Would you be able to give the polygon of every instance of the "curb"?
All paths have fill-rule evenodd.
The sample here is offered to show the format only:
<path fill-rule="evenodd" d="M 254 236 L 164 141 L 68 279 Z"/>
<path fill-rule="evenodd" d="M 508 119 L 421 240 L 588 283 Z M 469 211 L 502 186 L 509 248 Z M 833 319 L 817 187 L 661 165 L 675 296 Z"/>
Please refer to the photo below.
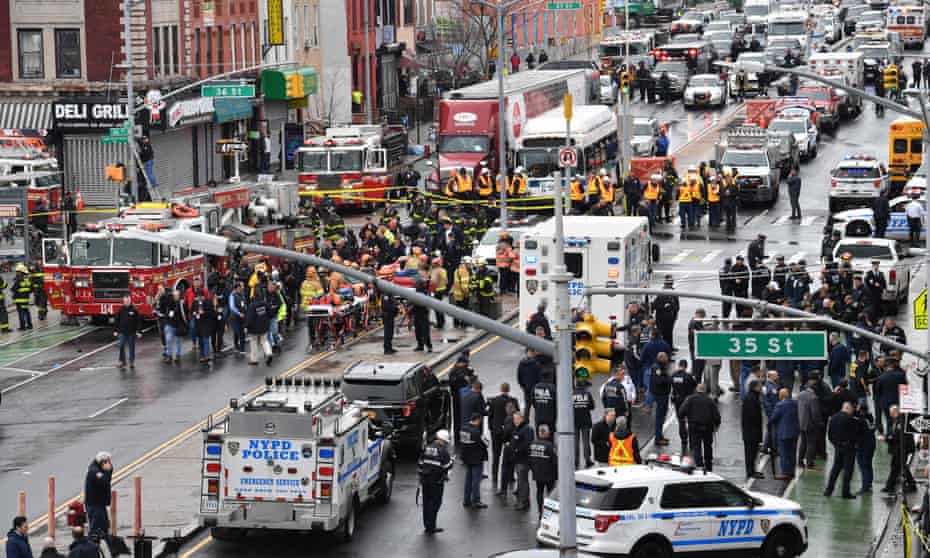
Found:
<path fill-rule="evenodd" d="M 177 543 L 182 546 L 207 529 L 199 523 L 195 521 L 176 531 L 178 536 L 159 540 L 154 543 L 152 556 L 156 558 L 166 558 L 177 555 L 172 552 L 167 552 L 166 548 L 169 543 Z M 434 369 L 464 349 L 479 342 L 490 334 L 482 330 L 478 330 L 453 344 L 437 355 L 426 361 L 426 365 Z M 498 321 L 508 322 L 519 316 L 519 308 L 515 308 L 502 315 Z"/>

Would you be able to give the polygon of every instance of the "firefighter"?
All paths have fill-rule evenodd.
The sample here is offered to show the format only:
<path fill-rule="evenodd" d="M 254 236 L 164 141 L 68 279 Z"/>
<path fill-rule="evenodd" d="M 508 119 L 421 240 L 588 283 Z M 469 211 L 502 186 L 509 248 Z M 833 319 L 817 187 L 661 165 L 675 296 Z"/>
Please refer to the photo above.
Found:
<path fill-rule="evenodd" d="M 658 201 L 662 194 L 662 174 L 652 174 L 643 191 L 643 198 L 647 204 L 647 214 L 649 221 L 650 231 L 655 224 L 658 205 Z"/>
<path fill-rule="evenodd" d="M 18 314 L 20 327 L 20 331 L 34 328 L 31 321 L 30 304 L 30 297 L 32 293 L 32 285 L 29 276 L 29 270 L 24 264 L 20 263 L 15 268 L 16 273 L 12 288 L 14 299 Z"/>
<path fill-rule="evenodd" d="M 576 174 L 570 185 L 570 197 L 573 213 L 577 215 L 583 214 L 586 208 L 584 178 L 582 174 Z"/>
<path fill-rule="evenodd" d="M 489 169 L 483 167 L 478 183 L 478 194 L 479 198 L 486 199 L 490 197 L 494 194 L 494 182 Z"/>
<path fill-rule="evenodd" d="M 344 220 L 336 211 L 335 204 L 331 199 L 327 199 L 327 203 L 322 217 L 324 238 L 331 240 L 333 242 L 345 237 L 346 228 Z"/>
<path fill-rule="evenodd" d="M 386 201 L 384 207 L 382 214 L 378 223 L 386 227 L 390 227 L 391 223 L 400 221 L 400 216 L 396 207 L 394 207 L 390 201 Z"/>
<path fill-rule="evenodd" d="M 715 228 L 719 227 L 721 219 L 721 212 L 720 181 L 718 176 L 714 176 L 711 180 L 707 188 L 707 202 L 709 210 L 709 224 L 711 228 Z"/>
<path fill-rule="evenodd" d="M 491 314 L 491 307 L 494 301 L 495 294 L 494 287 L 494 279 L 491 273 L 488 269 L 484 261 L 480 261 L 476 278 L 476 286 L 478 305 L 478 312 L 483 315 L 489 317 Z"/>
<path fill-rule="evenodd" d="M 38 320 L 45 321 L 48 313 L 47 302 L 47 297 L 44 286 L 44 272 L 39 264 L 36 263 L 31 266 L 30 276 L 33 289 L 33 299 L 38 311 Z"/>

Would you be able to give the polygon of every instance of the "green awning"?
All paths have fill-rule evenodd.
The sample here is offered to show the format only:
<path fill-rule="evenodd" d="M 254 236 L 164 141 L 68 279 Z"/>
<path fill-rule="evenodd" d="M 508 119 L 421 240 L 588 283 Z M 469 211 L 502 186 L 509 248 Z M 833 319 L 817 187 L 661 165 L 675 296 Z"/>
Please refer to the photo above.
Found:
<path fill-rule="evenodd" d="M 251 99 L 243 98 L 216 98 L 214 101 L 214 117 L 216 123 L 222 123 L 251 118 L 253 114 L 253 108 L 251 103 Z"/>
<path fill-rule="evenodd" d="M 264 70 L 261 75 L 262 91 L 265 99 L 286 101 L 292 99 L 299 99 L 311 94 L 316 94 L 318 89 L 318 83 L 316 69 L 309 67 L 303 67 L 296 70 Z"/>

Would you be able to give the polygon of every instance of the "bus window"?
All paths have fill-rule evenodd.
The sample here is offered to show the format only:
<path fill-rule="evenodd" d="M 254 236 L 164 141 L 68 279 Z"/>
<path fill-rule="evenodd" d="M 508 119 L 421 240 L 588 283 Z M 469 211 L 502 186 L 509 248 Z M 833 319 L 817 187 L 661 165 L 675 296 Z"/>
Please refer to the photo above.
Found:
<path fill-rule="evenodd" d="M 919 157 L 922 153 L 922 139 L 918 138 L 914 138 L 910 140 L 910 153 Z"/>
<path fill-rule="evenodd" d="M 905 139 L 895 139 L 893 143 L 893 152 L 897 154 L 906 154 L 908 147 L 908 141 Z"/>
<path fill-rule="evenodd" d="M 583 253 L 572 253 L 566 252 L 564 255 L 567 271 L 571 273 L 576 278 L 583 278 Z"/>

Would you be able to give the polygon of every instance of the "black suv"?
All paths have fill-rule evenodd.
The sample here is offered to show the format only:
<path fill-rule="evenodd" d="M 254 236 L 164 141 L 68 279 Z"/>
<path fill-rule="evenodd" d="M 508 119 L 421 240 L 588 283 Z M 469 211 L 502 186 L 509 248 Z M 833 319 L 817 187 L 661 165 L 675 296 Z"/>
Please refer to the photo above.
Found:
<path fill-rule="evenodd" d="M 358 361 L 347 368 L 344 374 L 342 388 L 347 399 L 360 402 L 368 412 L 371 419 L 377 424 L 391 425 L 395 441 L 403 448 L 418 452 L 437 430 L 450 428 L 451 408 L 451 396 L 447 385 L 437 381 L 427 381 L 432 373 L 422 362 L 390 362 Z"/>

